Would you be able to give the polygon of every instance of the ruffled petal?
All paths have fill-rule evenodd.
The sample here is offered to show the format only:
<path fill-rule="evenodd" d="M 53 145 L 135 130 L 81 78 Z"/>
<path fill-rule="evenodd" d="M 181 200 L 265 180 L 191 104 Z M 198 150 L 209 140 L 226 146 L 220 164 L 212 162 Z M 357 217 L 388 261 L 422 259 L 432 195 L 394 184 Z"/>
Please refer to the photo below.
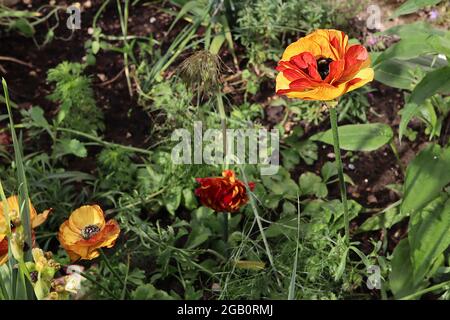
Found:
<path fill-rule="evenodd" d="M 39 226 L 44 223 L 47 219 L 52 209 L 47 209 L 49 210 L 46 210 L 42 213 L 41 214 L 37 214 L 31 221 L 32 228 L 35 228 Z"/>
<path fill-rule="evenodd" d="M 88 206 L 83 206 L 75 210 L 70 216 L 69 220 L 70 226 L 73 231 L 80 230 L 89 225 L 96 225 L 101 229 L 104 227 L 105 223 L 104 215 L 102 209 L 97 205 L 86 205 Z"/>

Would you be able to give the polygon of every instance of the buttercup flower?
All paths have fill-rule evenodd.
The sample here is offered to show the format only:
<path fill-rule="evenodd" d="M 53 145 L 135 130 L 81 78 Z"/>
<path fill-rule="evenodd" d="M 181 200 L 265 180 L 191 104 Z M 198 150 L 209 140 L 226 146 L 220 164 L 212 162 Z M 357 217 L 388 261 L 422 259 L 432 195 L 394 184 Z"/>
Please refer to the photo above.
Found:
<path fill-rule="evenodd" d="M 3 201 L 0 200 L 0 265 L 6 262 L 8 257 L 8 240 L 6 236 L 8 228 L 6 224 L 6 219 L 4 210 Z M 14 195 L 7 198 L 7 203 L 9 211 L 8 213 L 10 220 L 10 228 L 14 231 L 15 227 L 19 226 L 21 222 L 20 220 L 19 203 L 17 196 Z M 37 213 L 30 200 L 29 204 L 30 210 L 30 218 L 31 226 L 33 229 L 45 222 L 51 210 L 52 209 L 46 210 L 41 214 L 37 214 Z"/>
<path fill-rule="evenodd" d="M 235 174 L 232 170 L 226 170 L 222 172 L 222 177 L 197 178 L 196 180 L 201 186 L 195 190 L 195 194 L 199 197 L 202 204 L 218 212 L 237 212 L 241 207 L 247 203 L 249 199 L 246 190 L 245 185 L 240 180 L 236 179 Z M 250 189 L 253 190 L 255 185 L 252 181 L 249 184 Z"/>
<path fill-rule="evenodd" d="M 99 256 L 99 249 L 103 247 L 109 248 L 113 247 L 120 233 L 120 229 L 118 223 L 112 219 L 105 223 L 104 213 L 98 205 L 87 205 L 79 208 L 71 213 L 70 217 L 60 226 L 58 238 L 62 246 L 67 252 L 72 262 L 80 259 L 91 260 Z"/>
<path fill-rule="evenodd" d="M 330 29 L 328 30 L 317 30 L 289 45 L 284 52 L 282 58 L 277 67 L 280 72 L 276 79 L 276 90 L 277 94 L 305 100 L 333 100 L 352 90 L 356 89 L 373 80 L 374 72 L 370 65 L 370 58 L 366 49 L 360 45 L 349 45 L 347 35 L 337 30 Z"/>

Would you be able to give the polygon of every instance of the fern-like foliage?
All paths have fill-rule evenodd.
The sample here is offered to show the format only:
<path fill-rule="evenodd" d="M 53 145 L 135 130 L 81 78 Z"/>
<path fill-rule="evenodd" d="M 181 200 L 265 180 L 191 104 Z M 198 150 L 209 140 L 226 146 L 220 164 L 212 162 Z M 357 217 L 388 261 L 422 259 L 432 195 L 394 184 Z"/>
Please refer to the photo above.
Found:
<path fill-rule="evenodd" d="M 60 107 L 56 120 L 58 125 L 67 128 L 88 133 L 95 133 L 104 130 L 103 116 L 101 110 L 96 106 L 96 102 L 94 96 L 94 92 L 91 86 L 91 79 L 87 76 L 83 75 L 83 65 L 78 63 L 73 63 L 65 61 L 54 68 L 48 71 L 47 81 L 55 84 L 55 89 L 48 97 L 51 101 L 59 103 Z"/>

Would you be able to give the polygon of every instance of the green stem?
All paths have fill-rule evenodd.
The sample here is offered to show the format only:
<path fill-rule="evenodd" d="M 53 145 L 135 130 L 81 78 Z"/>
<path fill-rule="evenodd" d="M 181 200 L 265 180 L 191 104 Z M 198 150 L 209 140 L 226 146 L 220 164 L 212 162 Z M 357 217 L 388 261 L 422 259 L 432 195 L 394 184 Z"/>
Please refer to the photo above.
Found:
<path fill-rule="evenodd" d="M 55 128 L 59 131 L 61 131 L 74 134 L 88 139 L 96 142 L 102 145 L 106 146 L 115 147 L 119 148 L 123 150 L 127 150 L 131 152 L 134 152 L 148 155 L 152 155 L 152 152 L 148 150 L 134 147 L 130 146 L 127 146 L 115 143 L 108 142 L 103 140 L 98 137 L 82 132 L 76 130 L 65 128 Z"/>
<path fill-rule="evenodd" d="M 92 277 L 87 275 L 87 274 L 83 272 L 79 272 L 80 275 L 89 281 L 96 285 L 102 289 L 110 295 L 110 297 L 114 298 L 118 300 L 120 298 L 116 295 L 110 290 L 97 281 Z"/>
<path fill-rule="evenodd" d="M 223 237 L 224 241 L 227 245 L 229 237 L 229 221 L 228 212 L 224 212 L 223 214 L 222 212 L 223 218 Z"/>
<path fill-rule="evenodd" d="M 248 180 L 244 171 L 242 165 L 240 165 L 240 170 L 243 177 L 247 192 L 248 196 L 249 194 L 250 205 L 254 213 L 255 217 L 264 245 L 268 258 L 274 272 L 275 277 L 278 285 L 279 287 L 283 286 L 278 276 L 278 272 L 275 265 L 272 253 L 271 252 L 269 244 L 265 234 L 263 226 L 261 221 L 261 217 L 259 215 L 256 204 L 254 199 L 254 195 L 251 191 L 248 185 Z"/>
<path fill-rule="evenodd" d="M 218 106 L 221 122 L 222 131 L 223 139 L 223 152 L 225 168 L 228 168 L 227 153 L 227 132 L 226 119 L 226 115 L 222 97 L 221 93 L 217 93 L 217 100 Z"/>
<path fill-rule="evenodd" d="M 119 281 L 124 287 L 126 286 L 124 281 L 115 270 L 110 263 L 107 257 L 104 253 L 102 249 L 99 249 L 100 254 L 107 267 L 111 272 Z"/>
<path fill-rule="evenodd" d="M 401 300 L 409 300 L 422 295 L 426 293 L 434 291 L 442 288 L 446 286 L 450 286 L 450 281 L 447 281 L 430 287 L 412 294 L 401 298 Z"/>
<path fill-rule="evenodd" d="M 341 199 L 344 207 L 344 216 L 345 238 L 345 242 L 348 247 L 350 242 L 349 229 L 349 219 L 347 197 L 346 188 L 344 178 L 339 141 L 338 127 L 337 118 L 337 114 L 336 107 L 330 107 L 330 120 L 332 129 L 333 137 L 333 142 L 334 150 L 336 157 L 336 162 L 338 171 L 339 185 L 341 195 Z"/>

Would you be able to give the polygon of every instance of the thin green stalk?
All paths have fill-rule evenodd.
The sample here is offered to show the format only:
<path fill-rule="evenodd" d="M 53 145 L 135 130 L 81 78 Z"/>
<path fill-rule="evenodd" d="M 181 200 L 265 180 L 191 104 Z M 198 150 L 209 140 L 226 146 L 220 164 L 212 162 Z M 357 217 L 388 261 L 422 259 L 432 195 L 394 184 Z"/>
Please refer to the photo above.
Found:
<path fill-rule="evenodd" d="M 429 292 L 431 292 L 442 288 L 446 286 L 450 286 L 450 281 L 445 281 L 447 282 L 443 282 L 422 290 L 401 298 L 400 300 L 409 300 L 420 296 Z"/>
<path fill-rule="evenodd" d="M 223 217 L 223 239 L 226 245 L 227 243 L 228 245 L 229 233 L 229 216 L 228 212 L 224 212 L 222 213 Z"/>
<path fill-rule="evenodd" d="M 334 150 L 336 157 L 336 162 L 338 171 L 339 185 L 342 203 L 344 207 L 344 216 L 345 238 L 345 242 L 348 247 L 350 242 L 349 229 L 349 218 L 347 198 L 346 188 L 344 179 L 340 148 L 339 141 L 338 127 L 337 118 L 337 114 L 336 107 L 329 107 L 330 113 L 330 120 L 332 129 L 333 137 L 333 142 Z"/>
<path fill-rule="evenodd" d="M 80 275 L 86 279 L 99 287 L 109 294 L 112 298 L 119 300 L 119 297 L 116 295 L 110 290 L 104 286 L 92 277 L 87 275 L 87 274 L 83 272 L 79 272 Z"/>
<path fill-rule="evenodd" d="M 262 225 L 261 219 L 258 212 L 254 198 L 253 194 L 248 186 L 248 181 L 244 171 L 241 164 L 240 169 L 242 170 L 241 171 L 247 191 L 249 195 L 250 204 L 253 212 L 254 212 L 255 217 L 264 245 L 269 261 L 274 272 L 277 283 L 280 287 L 282 286 L 281 282 L 278 276 L 278 272 L 275 266 L 274 260 L 271 252 L 270 247 L 265 234 L 264 229 Z"/>
<path fill-rule="evenodd" d="M 229 235 L 229 216 L 228 212 L 224 212 L 223 214 L 224 224 L 224 239 L 225 243 L 228 243 Z"/>
<path fill-rule="evenodd" d="M 118 280 L 122 285 L 123 286 L 125 287 L 126 285 L 124 281 L 115 270 L 110 263 L 107 257 L 104 253 L 102 249 L 99 249 L 100 254 L 102 259 L 105 263 L 107 267 L 111 272 Z"/>
<path fill-rule="evenodd" d="M 2 78 L 2 84 L 4 92 L 5 101 L 7 108 L 11 130 L 11 134 L 13 142 L 15 158 L 17 169 L 17 175 L 19 183 L 19 189 L 18 196 L 21 222 L 23 226 L 25 238 L 25 243 L 28 248 L 25 253 L 26 260 L 31 260 L 31 250 L 33 242 L 32 240 L 31 231 L 30 213 L 28 187 L 23 162 L 23 157 L 21 145 L 18 139 L 14 127 L 14 123 L 10 103 L 8 87 L 5 79 Z"/>
<path fill-rule="evenodd" d="M 103 2 L 103 3 L 96 13 L 93 20 L 93 24 L 92 25 L 95 30 L 97 23 L 97 22 L 100 16 L 108 4 L 109 4 L 110 0 L 107 0 Z"/>
<path fill-rule="evenodd" d="M 115 143 L 105 141 L 98 137 L 86 133 L 71 129 L 65 128 L 57 128 L 58 131 L 61 131 L 74 134 L 88 139 L 96 142 L 105 146 L 114 147 L 120 148 L 120 149 L 129 151 L 148 155 L 152 155 L 152 152 L 148 150 L 140 148 L 129 146 L 127 146 Z"/>
<path fill-rule="evenodd" d="M 224 106 L 221 92 L 218 92 L 216 96 L 217 96 L 217 101 L 221 122 L 222 131 L 223 149 L 223 154 L 224 164 L 225 168 L 228 168 L 227 153 L 227 137 L 226 114 Z M 226 255 L 228 258 L 229 252 L 228 248 L 229 228 L 229 213 L 224 211 L 223 216 L 223 239 L 224 237 Z"/>
<path fill-rule="evenodd" d="M 128 20 L 129 4 L 129 0 L 125 0 L 124 9 L 122 13 L 122 8 L 119 0 L 117 0 L 117 4 L 119 13 L 120 24 L 122 32 L 124 45 L 126 49 L 123 54 L 124 58 L 124 63 L 126 79 L 130 97 L 133 97 L 133 92 L 131 82 L 129 67 L 128 57 L 128 52 L 130 49 L 127 39 L 128 33 L 127 35 L 128 29 Z"/>
<path fill-rule="evenodd" d="M 228 168 L 227 149 L 227 132 L 226 119 L 226 115 L 221 92 L 220 94 L 219 92 L 217 95 L 217 100 L 219 112 L 221 122 L 223 141 L 223 152 L 225 168 Z"/>
<path fill-rule="evenodd" d="M 126 297 L 127 292 L 127 288 L 126 286 L 128 281 L 130 266 L 130 255 L 128 255 L 127 258 L 127 271 L 125 277 L 123 289 L 122 288 L 121 300 L 124 300 Z"/>
<path fill-rule="evenodd" d="M 300 217 L 301 219 L 300 202 L 299 196 L 297 193 L 297 207 L 298 211 L 297 224 L 297 243 L 294 262 L 293 265 L 290 284 L 289 287 L 288 300 L 294 300 L 295 298 L 296 277 L 297 273 L 298 262 L 298 258 L 300 242 Z"/>

